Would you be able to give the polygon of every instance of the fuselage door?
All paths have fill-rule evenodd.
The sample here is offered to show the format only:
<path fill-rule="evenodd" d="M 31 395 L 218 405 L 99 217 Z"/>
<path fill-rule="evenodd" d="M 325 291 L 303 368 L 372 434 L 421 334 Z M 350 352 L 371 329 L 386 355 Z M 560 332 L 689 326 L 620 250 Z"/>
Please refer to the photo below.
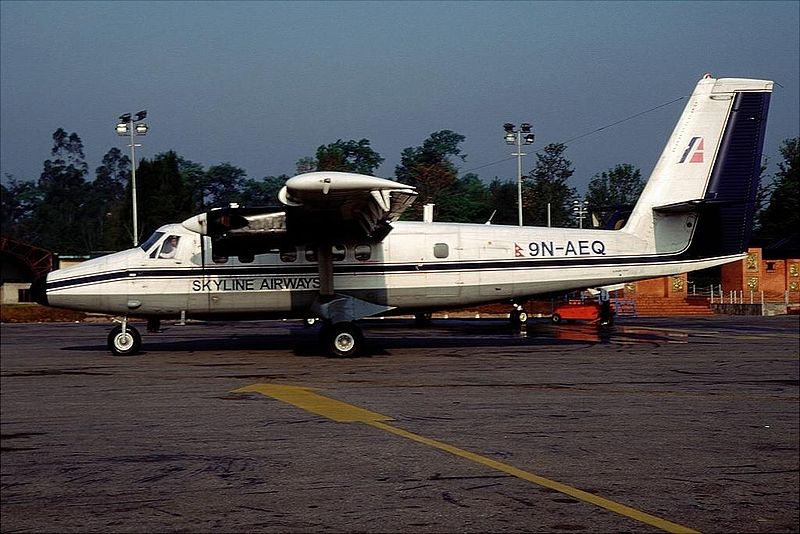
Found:
<path fill-rule="evenodd" d="M 149 243 L 137 258 L 132 258 L 129 271 L 129 305 L 132 313 L 147 315 L 179 314 L 188 309 L 189 294 L 192 288 L 192 273 L 199 265 L 194 265 L 194 261 L 199 259 L 199 236 L 193 234 L 171 233 L 167 231 L 153 243 Z"/>

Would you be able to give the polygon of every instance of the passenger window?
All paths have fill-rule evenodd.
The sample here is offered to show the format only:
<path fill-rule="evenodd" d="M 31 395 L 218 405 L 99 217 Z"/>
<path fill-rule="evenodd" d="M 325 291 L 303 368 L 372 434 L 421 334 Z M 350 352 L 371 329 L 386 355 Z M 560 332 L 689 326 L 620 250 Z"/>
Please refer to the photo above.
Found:
<path fill-rule="evenodd" d="M 368 261 L 371 257 L 371 245 L 357 245 L 354 250 L 354 256 L 356 260 L 361 261 Z"/>
<path fill-rule="evenodd" d="M 306 246 L 305 253 L 305 257 L 306 261 L 311 262 L 317 262 L 317 255 L 316 248 L 310 246 Z"/>
<path fill-rule="evenodd" d="M 159 258 L 165 258 L 167 259 L 174 258 L 177 252 L 178 244 L 181 237 L 174 235 L 170 235 L 164 242 L 158 255 Z"/>
<path fill-rule="evenodd" d="M 346 249 L 341 245 L 332 245 L 332 257 L 333 261 L 344 261 L 346 254 Z"/>
<path fill-rule="evenodd" d="M 239 254 L 238 259 L 240 263 L 252 263 L 254 260 L 254 256 L 253 254 L 249 254 L 247 255 L 240 255 Z"/>
<path fill-rule="evenodd" d="M 449 257 L 449 246 L 445 243 L 436 243 L 433 250 L 435 258 L 443 259 Z"/>
<path fill-rule="evenodd" d="M 223 264 L 228 262 L 228 256 L 223 256 L 217 255 L 212 252 L 212 261 L 215 263 L 219 264 Z"/>
<path fill-rule="evenodd" d="M 289 263 L 297 261 L 297 251 L 295 247 L 290 248 L 285 248 L 281 249 L 279 254 L 281 262 L 287 262 Z"/>

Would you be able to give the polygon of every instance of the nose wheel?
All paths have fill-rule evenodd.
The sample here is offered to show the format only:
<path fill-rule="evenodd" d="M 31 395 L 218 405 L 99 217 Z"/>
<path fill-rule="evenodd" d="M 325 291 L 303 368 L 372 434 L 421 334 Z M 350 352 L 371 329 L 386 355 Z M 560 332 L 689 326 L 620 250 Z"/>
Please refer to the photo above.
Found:
<path fill-rule="evenodd" d="M 138 353 L 141 347 L 141 336 L 137 330 L 133 327 L 124 323 L 113 328 L 110 332 L 107 339 L 109 349 L 113 354 L 122 356 L 131 355 Z"/>

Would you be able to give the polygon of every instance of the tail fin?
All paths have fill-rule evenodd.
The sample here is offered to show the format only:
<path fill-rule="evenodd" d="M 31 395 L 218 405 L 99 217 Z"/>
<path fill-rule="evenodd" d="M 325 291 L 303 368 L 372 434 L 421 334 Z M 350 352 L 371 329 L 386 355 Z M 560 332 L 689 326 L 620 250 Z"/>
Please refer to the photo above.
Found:
<path fill-rule="evenodd" d="M 768 109 L 773 82 L 764 80 L 738 79 L 714 79 L 707 74 L 697 85 L 686 106 L 623 231 L 634 234 L 651 244 L 655 253 L 687 253 L 694 258 L 732 255 L 744 251 L 752 229 L 755 200 L 761 169 L 761 157 Z"/>

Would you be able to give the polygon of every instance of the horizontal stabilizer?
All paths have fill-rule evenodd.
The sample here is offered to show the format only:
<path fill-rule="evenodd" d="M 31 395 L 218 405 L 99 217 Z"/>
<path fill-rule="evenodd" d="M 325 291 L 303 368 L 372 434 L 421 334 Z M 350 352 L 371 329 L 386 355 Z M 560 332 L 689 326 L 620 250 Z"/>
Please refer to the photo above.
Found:
<path fill-rule="evenodd" d="M 653 211 L 661 213 L 680 213 L 695 212 L 704 204 L 708 202 L 708 201 L 701 199 L 696 199 L 665 205 L 653 207 Z"/>

